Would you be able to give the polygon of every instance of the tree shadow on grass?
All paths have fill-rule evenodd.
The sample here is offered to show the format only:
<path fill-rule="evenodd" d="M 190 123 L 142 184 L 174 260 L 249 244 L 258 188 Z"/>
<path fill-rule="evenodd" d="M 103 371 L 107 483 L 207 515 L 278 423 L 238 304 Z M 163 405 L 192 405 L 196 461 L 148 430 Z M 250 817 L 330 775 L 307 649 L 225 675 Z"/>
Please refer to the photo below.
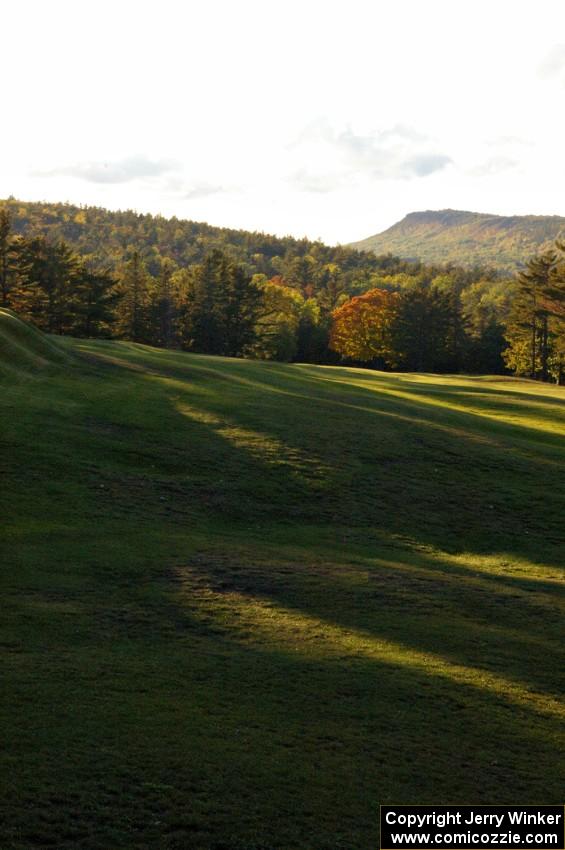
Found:
<path fill-rule="evenodd" d="M 45 520 L 36 533 L 23 527 L 30 553 L 9 581 L 34 585 L 28 644 L 13 660 L 21 711 L 9 713 L 9 738 L 22 754 L 11 764 L 12 779 L 22 771 L 32 792 L 10 837 L 14 847 L 44 846 L 46 833 L 62 847 L 276 848 L 280 850 L 367 850 L 377 844 L 378 803 L 548 803 L 561 793 L 560 637 L 557 530 L 562 517 L 557 445 L 547 445 L 548 459 L 504 450 L 508 434 L 478 427 L 478 419 L 442 410 L 418 419 L 411 404 L 358 389 L 312 391 L 312 380 L 270 367 L 271 393 L 260 364 L 230 363 L 222 379 L 198 358 L 173 374 L 162 368 L 133 372 L 118 358 L 111 370 L 93 362 L 93 383 L 69 386 L 59 408 L 50 402 L 41 418 L 13 426 L 13 479 Z M 44 821 L 44 808 L 64 813 L 73 827 L 61 845 L 59 820 Z M 83 577 L 60 599 L 56 588 L 69 572 Z M 67 803 L 51 799 L 57 783 L 79 794 Z M 64 485 L 54 501 L 48 488 L 60 480 Z M 84 621 L 72 608 L 82 602 Z"/>
<path fill-rule="evenodd" d="M 253 618 L 252 605 L 257 602 L 260 611 L 271 608 L 274 624 L 280 607 L 283 633 L 288 612 L 295 612 L 298 635 L 302 629 L 307 639 L 328 627 L 328 644 L 338 643 L 351 632 L 353 653 L 356 633 L 368 653 L 372 638 L 387 644 L 375 653 L 398 653 L 399 664 L 430 665 L 430 670 L 468 665 L 476 674 L 476 687 L 481 687 L 481 670 L 485 675 L 485 688 L 496 687 L 496 676 L 502 675 L 500 693 L 504 693 L 504 676 L 526 692 L 536 689 L 550 700 L 563 694 L 561 672 L 565 658 L 562 644 L 563 588 L 553 583 L 531 593 L 531 584 L 514 579 L 490 582 L 458 567 L 438 570 L 436 561 L 406 550 L 403 556 L 397 549 L 392 560 L 375 557 L 360 565 L 335 560 L 319 563 L 306 550 L 298 561 L 267 560 L 258 562 L 214 551 L 192 559 L 175 573 L 177 580 L 190 588 L 195 598 L 229 613 L 230 605 L 238 612 L 236 624 Z M 265 626 L 259 617 L 258 632 Z"/>
<path fill-rule="evenodd" d="M 151 398 L 162 422 L 170 423 L 172 438 L 157 434 L 166 450 L 159 453 L 158 463 L 167 463 L 166 456 L 172 457 L 180 476 L 195 469 L 216 493 L 224 518 L 234 520 L 300 522 L 376 528 L 450 551 L 507 552 L 512 555 L 562 566 L 558 545 L 564 538 L 561 530 L 564 506 L 562 437 L 516 423 L 498 422 L 475 413 L 434 406 L 423 411 L 417 399 L 398 398 L 361 387 L 331 386 L 332 381 L 318 378 L 319 373 L 342 370 L 318 369 L 313 377 L 301 367 L 291 368 L 217 358 L 154 354 L 158 368 L 142 378 L 145 396 Z M 398 384 L 397 376 L 383 379 Z"/>

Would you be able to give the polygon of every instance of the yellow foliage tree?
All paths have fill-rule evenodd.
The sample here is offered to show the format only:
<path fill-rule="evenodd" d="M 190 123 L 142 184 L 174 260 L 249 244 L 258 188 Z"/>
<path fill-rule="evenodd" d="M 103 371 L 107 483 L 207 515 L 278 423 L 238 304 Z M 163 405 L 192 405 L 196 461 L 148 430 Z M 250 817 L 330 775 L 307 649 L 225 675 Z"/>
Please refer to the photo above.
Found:
<path fill-rule="evenodd" d="M 391 353 L 391 326 L 396 315 L 399 296 L 397 293 L 377 288 L 351 299 L 334 311 L 329 345 L 332 350 L 352 359 L 369 362 L 377 358 L 388 359 Z"/>

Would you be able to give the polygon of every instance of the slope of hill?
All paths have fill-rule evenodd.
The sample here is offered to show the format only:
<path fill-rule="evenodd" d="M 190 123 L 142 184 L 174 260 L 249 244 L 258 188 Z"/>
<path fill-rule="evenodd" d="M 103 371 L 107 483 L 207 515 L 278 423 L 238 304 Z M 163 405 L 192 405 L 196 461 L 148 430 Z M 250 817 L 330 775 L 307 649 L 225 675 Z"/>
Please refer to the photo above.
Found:
<path fill-rule="evenodd" d="M 51 847 L 61 850 L 339 850 L 368 850 L 378 845 L 378 803 L 552 802 L 563 792 L 563 706 L 559 701 L 562 674 L 564 390 L 520 380 L 413 375 L 236 360 L 162 351 L 124 342 L 62 340 L 77 366 L 43 371 L 33 383 L 0 378 L 2 624 L 0 630 L 1 695 L 0 846 L 10 850 Z"/>
<path fill-rule="evenodd" d="M 308 254 L 315 266 L 321 267 L 327 263 L 337 263 L 343 273 L 363 271 L 390 265 L 389 258 L 380 264 L 375 256 L 340 246 L 327 246 L 320 242 L 212 226 L 206 223 L 139 213 L 131 210 L 113 211 L 97 207 L 84 207 L 63 203 L 28 202 L 10 198 L 0 202 L 10 213 L 15 234 L 30 236 L 44 235 L 53 241 L 64 240 L 80 253 L 90 257 L 105 267 L 114 269 L 122 263 L 126 254 L 134 249 L 140 252 L 151 274 L 158 274 L 165 258 L 181 266 L 200 262 L 207 253 L 216 248 L 227 251 L 233 258 L 248 265 L 250 271 L 271 275 L 280 274 L 288 257 L 301 258 Z"/>
<path fill-rule="evenodd" d="M 557 216 L 514 216 L 508 217 L 452 210 L 412 212 L 387 230 L 379 234 L 351 244 L 350 247 L 382 254 L 389 252 L 406 259 L 416 259 L 431 263 L 453 263 L 466 266 L 481 265 L 492 266 L 513 272 L 535 253 L 550 246 L 557 236 L 565 232 L 565 218 Z"/>
<path fill-rule="evenodd" d="M 0 373 L 7 373 L 13 377 L 17 374 L 32 372 L 51 364 L 60 363 L 68 360 L 68 353 L 53 340 L 19 318 L 16 314 L 4 308 L 0 308 Z"/>

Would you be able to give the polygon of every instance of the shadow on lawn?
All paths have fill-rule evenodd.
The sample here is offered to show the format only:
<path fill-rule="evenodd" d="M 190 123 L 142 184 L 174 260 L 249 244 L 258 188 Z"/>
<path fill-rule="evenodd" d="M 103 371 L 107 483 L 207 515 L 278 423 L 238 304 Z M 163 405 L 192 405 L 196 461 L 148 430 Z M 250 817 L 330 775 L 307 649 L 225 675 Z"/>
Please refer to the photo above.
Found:
<path fill-rule="evenodd" d="M 59 407 L 14 433 L 14 474 L 25 493 L 34 493 L 47 519 L 29 561 L 34 603 L 44 603 L 44 628 L 37 608 L 24 611 L 31 636 L 25 652 L 14 656 L 24 713 L 9 712 L 11 739 L 26 756 L 13 762 L 29 787 L 29 807 L 16 798 L 19 821 L 10 836 L 16 846 L 45 846 L 46 831 L 62 847 L 271 848 L 279 850 L 367 850 L 377 844 L 378 803 L 554 803 L 562 792 L 561 633 L 558 537 L 562 522 L 560 444 L 542 432 L 544 455 L 538 453 L 540 431 L 429 405 L 424 418 L 414 415 L 418 401 L 385 395 L 360 387 L 336 387 L 276 366 L 225 361 L 220 375 L 204 357 L 177 368 L 175 355 L 155 355 L 153 372 L 134 375 L 114 344 L 107 344 L 114 366 L 92 360 L 93 382 L 78 404 Z M 65 571 L 81 578 L 71 589 L 85 619 L 62 609 L 56 593 Z M 78 798 L 51 801 L 50 782 L 76 791 Z M 60 815 L 80 832 L 61 841 Z M 66 485 L 54 501 L 45 483 L 59 478 Z M 200 534 L 204 542 L 198 555 L 188 554 Z M 13 581 L 27 580 L 23 562 Z M 42 804 L 53 818 L 46 824 Z"/>
<path fill-rule="evenodd" d="M 260 525 L 274 523 L 304 528 L 316 525 L 312 547 L 296 552 L 294 563 L 305 562 L 307 571 L 287 565 L 282 574 L 276 569 L 277 557 L 244 569 L 219 547 L 221 558 L 195 567 L 213 594 L 235 594 L 266 600 L 341 628 L 359 630 L 368 636 L 393 641 L 401 634 L 404 648 L 437 654 L 451 664 L 469 664 L 485 671 L 503 670 L 523 685 L 560 693 L 555 674 L 561 665 L 558 600 L 563 588 L 541 572 L 525 579 L 499 571 L 500 558 L 562 566 L 557 545 L 562 506 L 559 472 L 533 455 L 519 456 L 477 439 L 476 415 L 440 409 L 437 421 L 410 418 L 411 402 L 383 397 L 363 388 L 347 388 L 347 397 L 362 398 L 364 407 L 338 399 L 291 393 L 304 403 L 288 412 L 288 395 L 256 393 L 265 381 L 248 380 L 249 364 L 230 360 L 221 380 L 246 373 L 236 398 L 225 399 L 207 359 L 190 358 L 189 382 L 176 382 L 176 373 L 161 369 L 144 378 L 144 404 L 160 422 L 159 444 L 146 435 L 143 451 L 123 446 L 129 435 L 101 432 L 100 451 L 112 451 L 118 466 L 105 490 L 103 509 L 151 515 L 171 523 L 196 523 L 199 516 L 260 540 Z M 336 546 L 348 559 L 357 546 L 359 564 L 344 563 L 327 551 L 329 568 L 317 568 L 323 536 L 335 535 Z M 490 557 L 498 573 L 449 557 L 448 552 Z M 265 372 L 289 383 L 311 383 L 311 376 L 288 379 L 288 371 L 274 365 Z M 529 440 L 537 432 L 519 425 L 504 426 L 504 433 L 524 433 Z"/>
<path fill-rule="evenodd" d="M 436 562 L 408 550 L 394 561 L 375 558 L 362 567 L 333 560 L 321 564 L 309 560 L 308 552 L 295 561 L 271 560 L 259 563 L 220 553 L 203 553 L 175 571 L 174 579 L 192 599 L 213 611 L 216 606 L 228 615 L 231 606 L 236 612 L 233 627 L 253 619 L 252 607 L 256 601 L 272 609 L 272 626 L 276 629 L 278 608 L 281 612 L 282 637 L 288 612 L 298 615 L 294 626 L 299 641 L 301 630 L 307 639 L 328 627 L 328 646 L 348 635 L 352 638 L 350 649 L 355 657 L 355 635 L 362 642 L 373 639 L 390 643 L 391 658 L 398 649 L 399 663 L 410 663 L 410 651 L 428 653 L 448 668 L 463 665 L 485 673 L 509 675 L 511 680 L 526 691 L 533 689 L 558 698 L 562 692 L 561 670 L 565 659 L 561 640 L 563 588 L 555 584 L 532 593 L 530 582 L 502 578 L 493 584 L 459 568 L 438 570 Z M 332 628 L 341 630 L 332 637 Z M 476 687 L 481 687 L 479 674 Z"/>
<path fill-rule="evenodd" d="M 516 800 L 527 793 L 537 800 L 557 794 L 564 775 L 559 754 L 565 722 L 561 674 L 564 658 L 561 636 L 560 586 L 544 584 L 540 593 L 530 593 L 531 583 L 503 575 L 492 581 L 455 565 L 452 570 L 421 554 L 396 552 L 396 561 L 377 559 L 358 565 L 340 562 L 335 551 L 332 560 L 313 562 L 307 549 L 301 559 L 295 547 L 292 560 L 251 561 L 243 552 L 204 552 L 173 571 L 172 595 L 194 628 L 223 637 L 241 658 L 242 669 L 261 667 L 260 679 L 249 682 L 250 719 L 272 692 L 273 680 L 288 675 L 282 700 L 279 732 L 298 723 L 307 732 L 313 728 L 332 754 L 340 746 L 351 746 L 360 771 L 380 802 L 426 802 L 437 800 L 491 802 L 500 796 L 500 782 Z M 244 673 L 239 686 L 246 688 Z"/>
<path fill-rule="evenodd" d="M 335 387 L 334 378 L 319 378 L 320 369 L 282 369 L 279 365 L 220 359 L 221 371 L 210 365 L 211 358 L 192 357 L 177 366 L 178 355 L 156 352 L 152 359 L 160 366 L 143 379 L 145 405 L 152 405 L 162 423 L 168 423 L 154 451 L 157 468 L 174 474 L 180 504 L 188 499 L 196 512 L 201 492 L 203 510 L 226 520 L 254 524 L 267 521 L 335 525 L 345 528 L 372 528 L 452 552 L 507 552 L 512 556 L 563 567 L 557 544 L 563 542 L 563 438 L 519 423 L 500 422 L 475 412 L 430 405 L 423 412 L 416 393 L 409 399 L 378 392 L 379 384 L 400 380 L 379 374 L 374 380 L 376 390 L 353 386 Z"/>

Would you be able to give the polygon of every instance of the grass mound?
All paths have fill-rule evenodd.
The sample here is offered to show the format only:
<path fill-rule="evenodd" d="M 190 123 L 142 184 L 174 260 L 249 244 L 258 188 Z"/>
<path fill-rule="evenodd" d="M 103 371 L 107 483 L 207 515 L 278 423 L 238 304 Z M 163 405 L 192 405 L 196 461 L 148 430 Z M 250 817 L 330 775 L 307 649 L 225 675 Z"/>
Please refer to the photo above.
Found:
<path fill-rule="evenodd" d="M 20 318 L 11 311 L 5 308 L 0 308 L 0 373 L 7 375 L 28 374 L 50 365 L 63 362 L 68 359 L 67 353 L 52 339 Z"/>
<path fill-rule="evenodd" d="M 512 379 L 390 374 L 354 369 L 263 363 L 167 352 L 118 341 L 66 341 L 76 368 L 54 370 L 48 381 L 1 381 L 0 596 L 3 606 L 0 628 L 0 847 L 4 850 L 320 850 L 368 850 L 378 846 L 378 804 L 560 804 L 564 783 L 565 708 L 563 698 L 565 395 L 563 389 Z"/>

